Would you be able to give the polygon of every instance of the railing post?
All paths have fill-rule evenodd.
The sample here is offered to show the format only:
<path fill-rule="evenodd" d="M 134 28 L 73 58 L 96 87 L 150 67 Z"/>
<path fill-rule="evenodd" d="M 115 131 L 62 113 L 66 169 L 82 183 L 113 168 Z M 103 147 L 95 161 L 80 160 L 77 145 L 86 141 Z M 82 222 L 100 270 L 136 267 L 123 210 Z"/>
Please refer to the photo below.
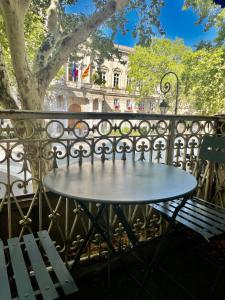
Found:
<path fill-rule="evenodd" d="M 173 119 L 171 119 L 170 122 L 169 126 L 168 143 L 168 150 L 167 155 L 166 162 L 168 165 L 172 165 L 173 163 L 173 158 L 175 137 L 175 122 L 177 122 Z"/>
<path fill-rule="evenodd" d="M 6 149 L 7 157 L 7 190 L 6 189 L 7 197 L 7 202 L 8 220 L 8 238 L 11 238 L 12 236 L 12 212 L 11 197 L 11 193 L 10 176 L 11 171 L 10 168 L 10 145 L 7 141 L 7 151 Z"/>
<path fill-rule="evenodd" d="M 215 195 L 215 200 L 217 204 L 222 206 L 225 207 L 225 166 L 221 164 L 215 169 L 216 178 Z M 225 137 L 225 115 L 220 115 L 222 116 L 218 116 L 218 117 L 215 128 L 216 133 Z"/>

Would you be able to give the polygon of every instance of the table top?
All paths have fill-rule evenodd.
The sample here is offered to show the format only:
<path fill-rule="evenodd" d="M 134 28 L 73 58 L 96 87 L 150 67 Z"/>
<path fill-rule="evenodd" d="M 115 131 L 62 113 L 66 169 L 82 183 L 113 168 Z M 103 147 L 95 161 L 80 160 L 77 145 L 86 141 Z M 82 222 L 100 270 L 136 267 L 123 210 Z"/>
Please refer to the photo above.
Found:
<path fill-rule="evenodd" d="M 84 163 L 80 166 L 77 164 L 62 168 L 58 168 L 50 172 L 44 177 L 43 184 L 48 190 L 66 197 L 84 201 L 126 204 L 140 204 L 155 203 L 175 199 L 187 195 L 196 189 L 197 182 L 194 176 L 182 170 L 169 165 L 159 164 L 137 161 L 137 162 L 116 160 L 115 162 L 111 161 L 105 161 L 104 163 L 100 161 L 95 161 L 92 165 L 90 162 Z"/>

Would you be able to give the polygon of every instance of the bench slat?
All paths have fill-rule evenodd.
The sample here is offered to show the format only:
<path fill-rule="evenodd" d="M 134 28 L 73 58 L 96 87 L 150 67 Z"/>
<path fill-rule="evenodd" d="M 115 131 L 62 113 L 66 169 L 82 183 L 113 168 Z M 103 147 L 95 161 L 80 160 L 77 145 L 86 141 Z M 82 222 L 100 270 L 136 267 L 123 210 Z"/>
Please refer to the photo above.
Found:
<path fill-rule="evenodd" d="M 183 218 L 178 215 L 175 220 L 182 224 L 186 226 L 196 232 L 208 239 L 215 235 L 214 233 L 211 233 L 206 230 L 203 228 L 199 226 L 194 224 L 188 220 L 187 220 Z M 158 205 L 159 204 L 151 204 L 152 207 L 158 211 L 166 215 L 171 218 L 173 214 L 173 211 L 169 211 L 167 207 Z"/>
<path fill-rule="evenodd" d="M 11 295 L 9 283 L 8 278 L 6 263 L 4 253 L 4 246 L 2 241 L 0 239 L 0 299 L 3 300 L 7 300 L 11 299 Z"/>
<path fill-rule="evenodd" d="M 16 236 L 15 238 L 9 239 L 8 242 L 9 249 L 12 266 L 14 273 L 19 299 L 34 300 L 36 299 L 31 284 L 26 266 L 24 260 L 21 248 L 20 247 L 19 239 Z"/>
<path fill-rule="evenodd" d="M 200 210 L 199 208 L 191 206 L 190 204 L 186 203 L 184 208 L 183 206 L 182 210 L 181 208 L 181 212 L 186 213 L 190 215 L 194 218 L 201 221 L 209 225 L 204 225 L 206 226 L 210 225 L 210 227 L 214 227 L 213 226 L 221 231 L 221 233 L 225 231 L 225 224 L 223 223 L 221 223 L 221 218 L 219 223 L 217 220 L 217 218 L 215 218 L 215 216 L 210 213 L 207 213 L 207 211 Z M 171 204 L 171 206 L 175 208 L 180 204 L 174 201 Z"/>
<path fill-rule="evenodd" d="M 29 257 L 36 278 L 42 295 L 44 299 L 48 300 L 53 299 L 57 299 L 59 296 L 57 291 L 56 290 L 48 271 L 47 271 L 46 267 L 44 263 L 38 247 L 35 241 L 33 234 L 28 234 L 23 236 L 23 237 Z"/>
<path fill-rule="evenodd" d="M 52 241 L 49 236 L 48 232 L 46 231 L 37 232 L 40 239 L 42 245 L 45 251 L 54 270 L 60 283 L 63 290 L 66 295 L 73 293 L 78 291 L 78 288 L 69 272 L 65 266 L 54 245 Z"/>
<path fill-rule="evenodd" d="M 201 208 L 201 209 L 209 212 L 221 219 L 225 221 L 225 210 L 221 208 L 219 208 L 211 203 L 209 203 L 205 201 L 200 199 L 194 198 L 194 200 L 188 200 L 187 203 L 194 205 L 197 207 Z"/>
<path fill-rule="evenodd" d="M 207 223 L 202 220 L 199 220 L 199 219 L 188 214 L 184 211 L 182 211 L 183 208 L 179 211 L 178 216 L 179 216 L 183 218 L 188 220 L 196 225 L 201 227 L 203 229 L 211 232 L 218 235 L 222 233 L 223 232 L 213 226 Z M 167 207 L 165 208 L 169 210 L 173 213 L 175 209 L 175 208 L 170 201 L 169 203 L 168 201 L 168 205 L 164 206 L 166 205 L 162 203 L 158 204 L 161 206 Z"/>
<path fill-rule="evenodd" d="M 225 218 L 218 217 L 215 213 L 214 211 L 214 213 L 209 210 L 206 209 L 209 207 L 205 207 L 203 208 L 199 206 L 190 202 L 187 202 L 185 206 L 185 207 L 190 209 L 201 214 L 202 215 L 207 217 L 211 219 L 217 223 L 222 225 L 224 230 L 225 230 Z"/>

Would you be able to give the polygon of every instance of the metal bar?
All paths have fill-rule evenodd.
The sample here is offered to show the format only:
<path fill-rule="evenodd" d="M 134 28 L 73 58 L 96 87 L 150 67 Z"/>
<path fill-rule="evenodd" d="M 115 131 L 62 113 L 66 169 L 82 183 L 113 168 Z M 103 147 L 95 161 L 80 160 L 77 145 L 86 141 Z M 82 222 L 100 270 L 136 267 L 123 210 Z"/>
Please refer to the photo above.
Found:
<path fill-rule="evenodd" d="M 6 190 L 7 196 L 7 205 L 8 211 L 7 209 L 8 217 L 8 237 L 11 238 L 12 236 L 12 216 L 11 203 L 11 199 L 10 195 L 11 191 L 10 176 L 11 171 L 10 168 L 10 158 L 8 154 L 7 157 L 7 192 Z M 9 155 L 10 151 L 10 146 L 8 142 L 7 143 L 7 152 Z"/>
<path fill-rule="evenodd" d="M 138 240 L 133 231 L 124 214 L 122 210 L 118 204 L 114 204 L 112 205 L 114 209 L 114 210 L 117 215 L 119 219 L 123 225 L 127 233 L 128 237 L 132 244 L 134 246 L 138 244 Z"/>
<path fill-rule="evenodd" d="M 209 202 L 207 202 L 203 200 L 195 198 L 194 197 L 192 201 L 190 198 L 187 202 L 187 204 L 190 204 L 197 208 L 199 208 L 203 211 L 212 213 L 213 214 L 213 218 L 219 220 L 217 221 L 221 221 L 225 222 L 225 211 L 224 209 L 213 204 Z"/>
<path fill-rule="evenodd" d="M 65 294 L 68 295 L 78 291 L 78 288 L 72 277 L 67 269 L 64 264 L 55 247 L 52 241 L 49 236 L 48 232 L 46 231 L 37 232 L 40 239 L 42 245 L 46 253 L 55 273 L 58 279 Z"/>
<path fill-rule="evenodd" d="M 195 206 L 190 205 L 188 202 L 184 205 L 186 206 L 181 209 L 182 212 L 186 212 L 187 214 L 192 216 L 203 221 L 220 229 L 225 231 L 225 212 L 222 218 L 220 216 L 220 218 L 216 216 L 216 209 L 214 210 L 212 209 L 210 210 L 209 211 L 207 206 L 205 206 L 205 209 L 201 209 Z M 174 207 L 178 206 L 176 202 L 173 202 L 170 204 Z"/>
<path fill-rule="evenodd" d="M 11 299 L 11 295 L 9 281 L 8 277 L 6 264 L 4 252 L 4 246 L 2 241 L 0 239 L 0 299 L 9 300 Z"/>
<path fill-rule="evenodd" d="M 176 222 L 177 221 L 193 230 L 193 231 L 197 232 L 201 235 L 207 239 L 211 237 L 216 234 L 221 234 L 222 232 L 213 227 L 208 225 L 201 221 L 195 218 L 190 216 L 187 214 L 182 213 L 182 211 L 181 210 L 176 218 Z M 173 216 L 174 208 L 158 205 L 153 205 L 154 209 L 155 209 L 160 212 L 171 218 Z"/>
<path fill-rule="evenodd" d="M 153 120 L 157 119 L 162 120 L 177 120 L 175 119 L 184 120 L 216 120 L 220 118 L 214 115 L 213 117 L 207 116 L 193 115 L 189 116 L 185 115 L 165 115 L 157 114 L 137 113 L 139 114 L 131 113 L 122 113 L 110 112 L 106 113 L 94 112 L 82 112 L 78 113 L 60 112 L 51 111 L 47 112 L 38 112 L 22 110 L 18 111 L 19 110 L 2 110 L 0 113 L 0 118 L 3 119 L 21 120 L 34 119 L 93 119 L 100 119 L 107 120 L 112 119 L 119 120 L 123 119 L 138 120 L 144 120 L 146 119 Z"/>
<path fill-rule="evenodd" d="M 28 271 L 25 264 L 22 252 L 18 238 L 13 238 L 8 240 L 8 243 L 10 255 L 12 266 L 14 273 L 17 289 L 19 298 L 24 299 L 34 300 L 36 299 L 33 291 L 28 273 Z"/>
<path fill-rule="evenodd" d="M 172 120 L 170 122 L 169 128 L 168 145 L 168 149 L 166 163 L 170 165 L 174 164 L 173 163 L 173 156 L 174 148 L 175 132 L 175 122 L 176 121 Z"/>
<path fill-rule="evenodd" d="M 34 238 L 33 234 L 30 234 L 23 237 L 26 247 L 30 260 L 36 278 L 42 295 L 44 299 L 55 299 L 59 296 L 57 292 L 50 276 L 43 261 L 42 257 L 39 250 Z"/>
<path fill-rule="evenodd" d="M 98 220 L 103 212 L 105 208 L 105 204 L 101 204 L 97 215 L 95 216 L 93 216 L 93 215 L 86 206 L 83 202 L 77 200 L 77 201 L 84 211 L 87 217 L 89 218 L 96 229 L 101 235 L 103 239 L 109 246 L 112 252 L 115 253 L 115 249 L 111 242 L 109 237 L 107 233 L 102 229 L 98 222 Z"/>

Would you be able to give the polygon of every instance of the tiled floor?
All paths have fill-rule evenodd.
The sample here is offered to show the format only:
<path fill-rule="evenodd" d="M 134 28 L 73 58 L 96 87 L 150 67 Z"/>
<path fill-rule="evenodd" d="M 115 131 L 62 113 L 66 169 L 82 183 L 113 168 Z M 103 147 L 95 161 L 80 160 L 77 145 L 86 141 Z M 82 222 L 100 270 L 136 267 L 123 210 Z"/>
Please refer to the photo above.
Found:
<path fill-rule="evenodd" d="M 146 286 L 148 293 L 141 291 L 137 283 L 130 276 L 131 273 L 137 280 L 142 281 L 144 270 L 143 264 L 137 261 L 132 254 L 126 255 L 123 259 L 123 263 L 119 260 L 111 263 L 111 279 L 109 283 L 108 277 L 107 268 L 104 268 L 104 264 L 93 264 L 90 266 L 82 266 L 81 270 L 76 270 L 77 281 L 80 291 L 69 299 L 84 300 L 96 299 L 113 300 L 155 299 L 164 300 L 225 300 L 225 271 L 221 275 L 221 270 L 225 269 L 225 261 L 222 254 L 221 255 L 200 238 L 195 236 L 184 237 L 184 233 L 174 233 L 170 235 L 168 242 L 168 247 L 164 247 L 162 256 L 163 258 L 159 266 L 147 281 Z M 140 249 L 144 255 L 151 256 L 159 242 L 159 238 L 150 242 Z M 218 277 L 221 279 L 215 289 L 215 287 Z M 214 289 L 215 293 L 211 293 Z"/>

